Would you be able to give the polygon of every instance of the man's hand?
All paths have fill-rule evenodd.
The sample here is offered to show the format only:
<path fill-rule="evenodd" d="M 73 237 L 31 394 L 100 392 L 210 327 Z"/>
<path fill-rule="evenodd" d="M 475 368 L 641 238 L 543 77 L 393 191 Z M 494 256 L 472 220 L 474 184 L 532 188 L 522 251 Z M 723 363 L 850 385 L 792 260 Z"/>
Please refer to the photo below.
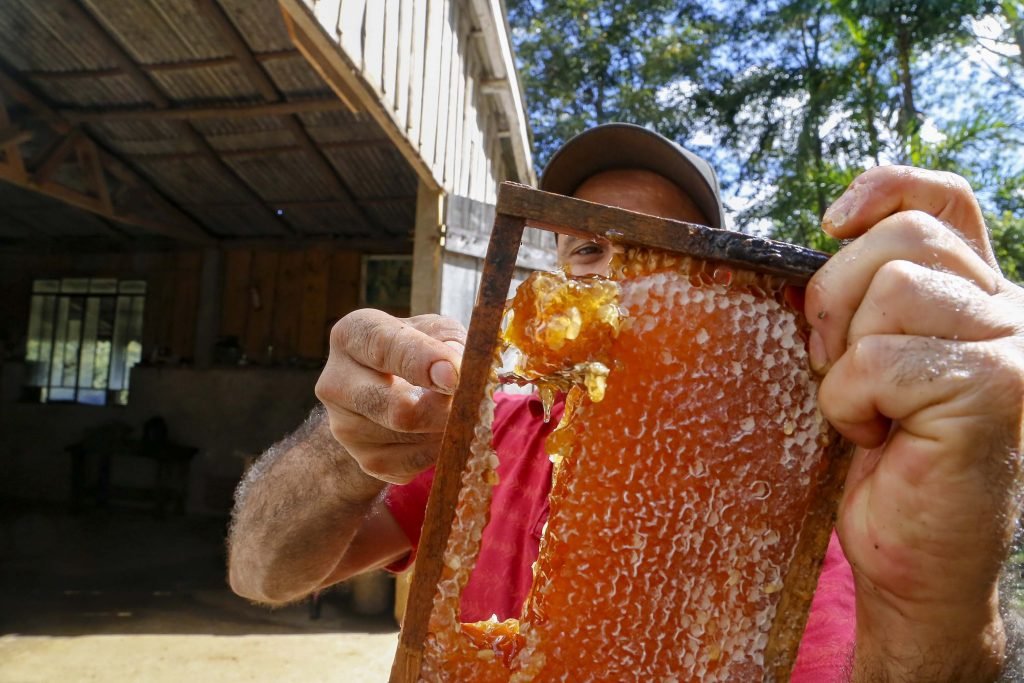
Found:
<path fill-rule="evenodd" d="M 316 394 L 328 411 L 331 433 L 367 474 L 389 483 L 406 483 L 434 463 L 456 385 L 466 331 L 457 321 L 437 315 L 424 315 L 406 319 L 397 319 L 379 311 L 366 309 L 354 312 L 341 319 L 332 329 L 329 359 L 316 385 Z"/>
<path fill-rule="evenodd" d="M 247 475 L 238 491 L 229 540 L 229 577 L 234 591 L 250 599 L 273 604 L 286 603 L 360 572 L 393 562 L 409 551 L 409 541 L 378 495 L 386 482 L 406 482 L 434 462 L 458 375 L 465 332 L 457 322 L 438 316 L 421 316 L 402 321 L 374 310 L 359 310 L 345 317 L 332 329 L 330 357 L 315 389 L 328 415 L 318 408 L 301 428 L 267 451 Z"/>
<path fill-rule="evenodd" d="M 855 238 L 819 271 L 807 286 L 806 315 L 813 329 L 810 342 L 811 363 L 826 373 L 819 392 L 819 407 L 837 430 L 857 445 L 840 508 L 837 529 L 855 576 L 857 596 L 856 680 L 991 680 L 1002 666 L 1005 639 L 999 614 L 997 582 L 1019 514 L 1024 380 L 1024 293 L 999 274 L 978 203 L 965 180 L 950 174 L 899 167 L 884 167 L 865 172 L 825 214 L 824 229 L 839 239 Z"/>

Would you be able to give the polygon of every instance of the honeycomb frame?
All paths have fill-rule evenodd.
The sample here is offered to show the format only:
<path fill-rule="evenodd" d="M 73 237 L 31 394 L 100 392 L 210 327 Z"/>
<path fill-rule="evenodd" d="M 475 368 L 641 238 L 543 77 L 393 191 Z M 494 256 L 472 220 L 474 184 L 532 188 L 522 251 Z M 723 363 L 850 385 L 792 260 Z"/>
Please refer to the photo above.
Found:
<path fill-rule="evenodd" d="M 428 503 L 414 577 L 391 676 L 392 682 L 420 681 L 431 616 L 444 598 L 457 601 L 460 581 L 445 564 L 445 555 L 462 488 L 463 473 L 474 456 L 479 462 L 494 455 L 481 452 L 480 441 L 489 431 L 489 415 L 485 409 L 494 387 L 494 361 L 499 345 L 499 328 L 523 230 L 527 223 L 532 227 L 584 237 L 602 237 L 625 245 L 652 247 L 742 270 L 779 277 L 791 284 L 803 285 L 828 257 L 813 250 L 748 235 L 650 216 L 548 193 L 512 183 L 503 183 L 499 192 L 495 221 L 467 341 L 460 381 L 443 438 L 433 486 Z M 830 533 L 852 446 L 838 437 L 832 439 L 824 455 L 829 467 L 806 516 L 793 559 L 782 582 L 781 593 L 765 652 L 765 680 L 786 680 L 792 668 Z M 486 510 L 487 501 L 475 501 L 476 510 Z M 471 568 L 457 567 L 457 573 L 467 575 Z"/>

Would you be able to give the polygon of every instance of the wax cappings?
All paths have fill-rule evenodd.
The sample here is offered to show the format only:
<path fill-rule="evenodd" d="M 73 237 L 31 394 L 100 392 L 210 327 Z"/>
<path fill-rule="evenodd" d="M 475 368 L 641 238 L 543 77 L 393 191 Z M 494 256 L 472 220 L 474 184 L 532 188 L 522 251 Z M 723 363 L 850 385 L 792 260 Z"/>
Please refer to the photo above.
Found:
<path fill-rule="evenodd" d="M 542 539 L 533 587 L 518 621 L 459 624 L 458 601 L 477 554 L 497 465 L 490 443 L 491 398 L 484 401 L 431 618 L 422 676 L 425 681 L 582 681 L 586 680 L 759 681 L 764 673 L 764 655 L 783 582 L 814 486 L 823 474 L 827 427 L 815 404 L 817 384 L 809 373 L 800 314 L 785 303 L 780 280 L 728 270 L 669 254 L 640 249 L 628 252 L 616 263 L 614 280 L 565 278 L 562 274 L 536 274 L 519 290 L 504 336 L 514 338 L 525 360 L 518 371 L 544 386 L 546 376 L 562 391 L 572 384 L 563 422 L 547 443 L 556 463 L 550 517 Z M 600 394 L 586 390 L 586 363 L 598 363 L 607 368 Z"/>

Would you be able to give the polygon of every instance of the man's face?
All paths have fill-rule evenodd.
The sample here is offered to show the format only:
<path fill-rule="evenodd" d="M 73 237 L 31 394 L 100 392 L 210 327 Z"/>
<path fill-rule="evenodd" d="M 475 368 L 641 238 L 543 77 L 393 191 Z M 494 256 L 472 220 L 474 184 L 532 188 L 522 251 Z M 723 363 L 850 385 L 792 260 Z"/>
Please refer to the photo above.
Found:
<path fill-rule="evenodd" d="M 689 196 L 676 185 L 662 176 L 650 171 L 637 169 L 621 169 L 602 172 L 589 177 L 572 195 L 577 198 L 659 217 L 703 224 L 707 224 L 707 219 Z M 573 275 L 606 274 L 612 255 L 617 248 L 604 239 L 584 239 L 560 234 L 557 239 L 557 257 L 560 264 L 567 265 Z"/>

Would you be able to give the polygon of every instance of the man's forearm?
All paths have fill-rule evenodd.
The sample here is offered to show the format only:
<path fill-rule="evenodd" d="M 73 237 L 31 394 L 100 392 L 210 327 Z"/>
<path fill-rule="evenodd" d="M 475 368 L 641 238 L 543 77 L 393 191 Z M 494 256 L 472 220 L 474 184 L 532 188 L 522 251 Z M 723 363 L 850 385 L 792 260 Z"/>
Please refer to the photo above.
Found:
<path fill-rule="evenodd" d="M 319 406 L 298 430 L 263 454 L 247 474 L 238 488 L 229 539 L 229 577 L 233 591 L 245 597 L 265 603 L 284 603 L 300 598 L 318 588 L 342 558 L 361 520 L 385 484 L 363 473 L 357 464 L 331 435 L 325 413 Z"/>
<path fill-rule="evenodd" d="M 994 603 L 976 610 L 958 610 L 952 607 L 943 613 L 936 613 L 930 617 L 909 614 L 910 610 L 896 612 L 891 605 L 879 606 L 879 600 L 871 607 L 865 607 L 866 600 L 858 598 L 857 637 L 852 679 L 856 683 L 892 683 L 936 681 L 994 682 L 1000 680 L 1007 653 L 1007 640 L 1003 622 Z"/>

